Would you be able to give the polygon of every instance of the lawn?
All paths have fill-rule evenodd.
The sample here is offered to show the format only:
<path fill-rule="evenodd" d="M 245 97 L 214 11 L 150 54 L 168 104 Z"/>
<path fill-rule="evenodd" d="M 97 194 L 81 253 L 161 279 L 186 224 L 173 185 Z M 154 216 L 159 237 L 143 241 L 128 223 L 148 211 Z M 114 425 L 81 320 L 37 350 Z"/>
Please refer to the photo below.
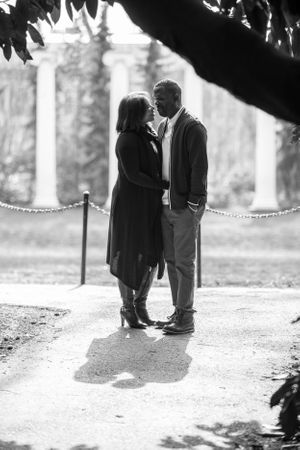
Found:
<path fill-rule="evenodd" d="M 239 219 L 220 216 L 207 211 L 202 222 L 202 283 L 204 287 L 227 286 L 288 287 L 300 287 L 300 213 L 266 219 Z M 61 213 L 43 214 L 29 214 L 0 209 L 1 250 L 0 259 L 0 283 L 26 283 L 79 284 L 80 277 L 82 227 L 82 208 Z M 106 244 L 108 217 L 90 208 L 89 213 L 86 282 L 94 285 L 115 284 L 115 279 L 110 274 L 105 263 Z M 168 285 L 166 276 L 159 282 L 155 281 L 155 285 Z"/>

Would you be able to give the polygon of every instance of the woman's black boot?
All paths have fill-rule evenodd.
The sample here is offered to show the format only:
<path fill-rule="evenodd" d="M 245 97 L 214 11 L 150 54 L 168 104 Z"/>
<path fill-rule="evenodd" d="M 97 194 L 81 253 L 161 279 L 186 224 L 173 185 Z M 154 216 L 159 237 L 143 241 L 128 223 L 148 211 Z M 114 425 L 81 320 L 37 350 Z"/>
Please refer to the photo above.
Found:
<path fill-rule="evenodd" d="M 154 320 L 150 319 L 146 306 L 147 297 L 151 288 L 156 271 L 156 268 L 148 267 L 148 268 L 143 278 L 141 285 L 139 289 L 136 293 L 134 299 L 134 305 L 136 313 L 140 321 L 150 326 L 157 324 Z"/>
<path fill-rule="evenodd" d="M 146 306 L 146 298 L 138 298 L 134 300 L 134 306 L 136 314 L 141 322 L 142 322 L 149 326 L 155 325 L 156 323 L 154 320 L 150 319 Z"/>
<path fill-rule="evenodd" d="M 123 328 L 125 321 L 126 321 L 129 327 L 132 328 L 145 329 L 146 327 L 144 324 L 140 323 L 136 314 L 133 304 L 129 304 L 125 302 L 124 301 L 125 304 L 121 307 L 120 311 L 121 321 L 121 325 Z"/>
<path fill-rule="evenodd" d="M 136 314 L 133 302 L 134 298 L 134 294 L 132 289 L 128 287 L 120 280 L 118 280 L 118 283 L 122 300 L 123 301 L 123 305 L 120 310 L 121 326 L 123 327 L 126 322 L 130 328 L 136 328 L 145 329 L 146 326 L 139 322 L 138 318 Z"/>

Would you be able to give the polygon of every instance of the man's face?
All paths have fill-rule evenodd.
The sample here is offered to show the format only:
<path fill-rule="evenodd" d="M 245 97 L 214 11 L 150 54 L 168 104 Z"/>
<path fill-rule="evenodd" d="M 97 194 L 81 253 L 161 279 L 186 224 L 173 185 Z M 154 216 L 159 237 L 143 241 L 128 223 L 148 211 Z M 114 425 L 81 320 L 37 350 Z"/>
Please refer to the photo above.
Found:
<path fill-rule="evenodd" d="M 173 116 L 178 108 L 177 102 L 173 94 L 168 91 L 163 87 L 158 87 L 154 89 L 154 102 L 158 112 L 160 116 L 165 117 L 173 117 Z"/>

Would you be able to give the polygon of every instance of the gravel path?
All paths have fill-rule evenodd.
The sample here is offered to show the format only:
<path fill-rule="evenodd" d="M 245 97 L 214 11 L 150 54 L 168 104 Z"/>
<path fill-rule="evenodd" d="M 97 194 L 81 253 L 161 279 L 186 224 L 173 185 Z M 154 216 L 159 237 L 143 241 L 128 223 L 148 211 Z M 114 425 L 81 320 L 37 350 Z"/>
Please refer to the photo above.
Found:
<path fill-rule="evenodd" d="M 163 336 L 159 329 L 133 330 L 120 327 L 118 312 L 119 304 L 117 289 L 113 287 L 86 286 L 76 289 L 71 286 L 1 285 L 2 313 L 9 305 L 10 315 L 15 311 L 32 311 L 37 322 L 34 326 L 38 333 L 0 362 L 1 399 L 0 450 L 151 450 L 165 448 L 200 449 L 241 449 L 258 438 L 257 431 L 276 425 L 279 409 L 269 409 L 270 396 L 282 383 L 285 376 L 299 370 L 300 322 L 291 323 L 299 314 L 299 289 L 199 289 L 196 293 L 196 331 L 193 335 L 179 336 Z M 170 311 L 170 294 L 168 288 L 153 288 L 149 302 L 149 308 L 154 318 L 164 318 Z M 279 449 L 282 442 L 260 438 L 266 449 Z M 47 324 L 37 326 L 43 319 Z"/>

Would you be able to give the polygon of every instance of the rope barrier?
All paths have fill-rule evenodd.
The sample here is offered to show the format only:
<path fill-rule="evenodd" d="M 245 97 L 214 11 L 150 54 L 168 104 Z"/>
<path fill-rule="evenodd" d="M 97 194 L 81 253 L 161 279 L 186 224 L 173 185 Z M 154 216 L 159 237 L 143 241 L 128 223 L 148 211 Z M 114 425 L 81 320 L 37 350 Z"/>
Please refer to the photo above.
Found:
<path fill-rule="evenodd" d="M 278 216 L 286 215 L 294 213 L 300 211 L 300 206 L 294 207 L 293 208 L 279 211 L 270 213 L 254 214 L 245 214 L 230 212 L 223 211 L 215 209 L 213 209 L 207 206 L 206 211 L 216 214 L 235 218 L 250 219 L 257 219 L 268 218 Z M 102 208 L 94 204 L 93 202 L 89 201 L 90 206 L 95 209 L 99 212 L 106 215 L 109 215 L 110 213 Z"/>
<path fill-rule="evenodd" d="M 270 213 L 252 214 L 247 214 L 232 212 L 223 211 L 211 208 L 207 206 L 205 211 L 215 214 L 234 218 L 245 219 L 261 219 L 280 216 L 291 214 L 295 213 L 300 211 L 300 205 L 292 208 Z M 35 214 L 42 213 L 51 213 L 62 212 L 83 206 L 84 202 L 82 201 L 73 203 L 66 206 L 59 207 L 55 208 L 27 208 L 15 206 L 5 203 L 0 201 L 0 208 L 3 208 L 19 212 L 31 213 Z M 101 214 L 109 216 L 110 212 L 102 208 L 91 201 L 88 201 L 90 207 L 101 213 Z"/>
<path fill-rule="evenodd" d="M 94 203 L 90 201 L 89 200 L 89 204 L 91 207 L 92 208 L 101 213 L 105 215 L 110 215 L 109 211 L 107 211 L 100 207 Z"/>
<path fill-rule="evenodd" d="M 222 211 L 210 208 L 211 207 L 206 207 L 206 211 L 216 214 L 225 216 L 230 217 L 244 219 L 261 219 L 273 217 L 286 215 L 294 213 L 300 211 L 300 206 L 299 206 L 279 211 L 270 213 L 254 214 L 243 214 L 230 212 Z"/>
<path fill-rule="evenodd" d="M 5 203 L 4 203 L 0 201 L 0 208 L 3 208 L 19 212 L 31 213 L 35 214 L 42 213 L 52 213 L 61 212 L 82 206 L 84 202 L 82 201 L 78 202 L 65 206 L 54 208 L 27 208 L 15 206 Z"/>
<path fill-rule="evenodd" d="M 83 201 L 73 203 L 65 206 L 54 208 L 27 208 L 11 205 L 0 201 L 0 207 L 14 211 L 37 214 L 40 213 L 50 213 L 65 212 L 65 211 L 83 206 L 83 222 L 82 245 L 81 268 L 81 281 L 80 285 L 85 285 L 86 265 L 87 235 L 88 217 L 88 208 L 89 206 L 104 215 L 110 216 L 110 212 L 102 208 L 89 200 L 89 192 L 85 191 L 83 194 Z M 244 219 L 260 219 L 281 216 L 291 214 L 300 211 L 300 206 L 298 206 L 276 212 L 259 214 L 244 214 L 232 212 L 228 212 L 215 209 L 206 206 L 206 211 L 219 215 L 235 218 Z M 197 241 L 197 287 L 201 287 L 202 284 L 201 279 L 201 227 L 199 224 L 199 229 Z"/>

